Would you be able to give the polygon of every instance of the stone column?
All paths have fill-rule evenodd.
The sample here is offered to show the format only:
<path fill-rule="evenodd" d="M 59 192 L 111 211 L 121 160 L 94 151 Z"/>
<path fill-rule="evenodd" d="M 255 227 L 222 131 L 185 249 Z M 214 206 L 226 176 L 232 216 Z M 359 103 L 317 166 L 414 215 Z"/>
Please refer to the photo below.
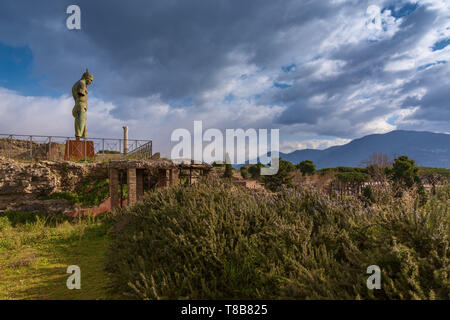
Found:
<path fill-rule="evenodd" d="M 179 183 L 179 170 L 178 168 L 174 168 L 170 170 L 170 185 L 175 185 Z"/>
<path fill-rule="evenodd" d="M 118 169 L 110 168 L 109 171 L 109 184 L 110 200 L 111 210 L 112 210 L 118 207 L 119 198 L 118 195 L 119 174 L 119 173 Z"/>
<path fill-rule="evenodd" d="M 124 134 L 124 139 L 123 137 L 124 141 L 123 150 L 124 155 L 127 155 L 128 153 L 128 126 L 123 126 Z"/>
<path fill-rule="evenodd" d="M 143 199 L 144 193 L 144 172 L 141 170 L 137 170 L 136 173 L 136 185 L 137 201 L 139 201 Z"/>
<path fill-rule="evenodd" d="M 130 206 L 135 204 L 137 200 L 136 187 L 136 168 L 128 168 L 127 173 L 127 177 L 128 197 L 128 201 L 127 205 Z"/>

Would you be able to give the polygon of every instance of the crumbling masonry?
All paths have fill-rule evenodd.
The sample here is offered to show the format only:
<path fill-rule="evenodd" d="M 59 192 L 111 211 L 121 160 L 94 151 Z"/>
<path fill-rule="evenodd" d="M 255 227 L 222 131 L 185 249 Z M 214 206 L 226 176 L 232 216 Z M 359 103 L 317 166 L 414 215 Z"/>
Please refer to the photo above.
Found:
<path fill-rule="evenodd" d="M 207 176 L 212 168 L 209 164 L 181 164 L 177 165 L 170 161 L 166 160 L 151 160 L 147 161 L 137 160 L 113 160 L 109 162 L 109 183 L 111 202 L 111 210 L 123 205 L 124 202 L 122 198 L 123 190 L 123 186 L 126 176 L 127 194 L 127 205 L 134 205 L 137 201 L 142 200 L 144 194 L 144 190 L 154 187 L 162 188 L 178 184 L 182 182 L 182 177 L 186 177 L 186 182 L 189 184 L 194 183 L 197 176 L 193 176 L 193 171 L 199 171 L 201 176 Z"/>

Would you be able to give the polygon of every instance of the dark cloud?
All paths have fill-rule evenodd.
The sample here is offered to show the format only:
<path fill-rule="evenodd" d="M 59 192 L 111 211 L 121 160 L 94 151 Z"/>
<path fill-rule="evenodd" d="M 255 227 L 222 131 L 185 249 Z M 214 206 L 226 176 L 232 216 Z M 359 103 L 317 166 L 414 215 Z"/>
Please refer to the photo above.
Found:
<path fill-rule="evenodd" d="M 329 59 L 342 61 L 345 65 L 342 72 L 335 76 L 328 77 L 319 81 L 303 76 L 298 84 L 275 95 L 273 100 L 291 104 L 278 120 L 282 124 L 290 124 L 297 119 L 300 123 L 304 112 L 306 123 L 314 123 L 318 118 L 339 113 L 339 107 L 344 108 L 348 102 L 345 98 L 351 95 L 357 86 L 365 82 L 370 82 L 374 85 L 381 83 L 388 83 L 405 76 L 405 72 L 397 72 L 385 71 L 386 65 L 394 54 L 406 51 L 424 36 L 434 20 L 436 14 L 423 7 L 416 10 L 406 18 L 400 26 L 400 29 L 392 38 L 375 42 L 362 41 L 355 44 L 341 46 L 329 54 Z M 344 98 L 339 101 L 333 101 L 335 108 L 316 108 L 316 112 L 311 112 L 313 106 L 309 106 L 310 110 L 303 108 L 304 103 L 298 103 L 321 93 L 325 93 L 329 97 L 339 94 Z M 352 119 L 356 123 L 385 114 L 389 107 L 376 105 L 372 105 L 370 112 L 359 113 L 353 110 L 342 113 L 342 119 Z M 301 70 L 297 73 L 309 74 L 318 70 Z M 385 105 L 391 101 L 384 100 Z M 284 79 L 288 78 L 288 75 L 283 75 Z M 292 118 L 294 114 L 298 116 Z"/>
<path fill-rule="evenodd" d="M 409 96 L 403 101 L 402 106 L 404 108 L 411 108 L 418 107 L 418 109 L 406 118 L 412 120 L 424 120 L 441 122 L 444 121 L 450 122 L 450 101 L 449 96 L 450 80 L 448 76 L 450 73 L 450 67 L 447 62 L 444 64 L 438 64 L 431 67 L 426 70 L 418 72 L 416 76 L 404 86 L 404 91 L 412 91 L 423 88 L 427 88 L 424 95 L 420 97 L 416 96 Z"/>
<path fill-rule="evenodd" d="M 1 41 L 14 42 L 21 41 L 30 45 L 36 56 L 38 71 L 48 75 L 50 84 L 61 88 L 87 65 L 91 65 L 92 72 L 96 73 L 97 88 L 105 96 L 144 97 L 158 93 L 164 100 L 179 99 L 197 95 L 203 90 L 216 86 L 221 80 L 217 75 L 220 70 L 235 63 L 229 56 L 235 51 L 245 52 L 252 63 L 264 66 L 280 53 L 272 40 L 279 31 L 306 23 L 311 20 L 321 18 L 332 12 L 333 8 L 327 5 L 327 1 L 315 1 L 306 5 L 297 1 L 245 1 L 231 0 L 209 1 L 194 0 L 137 2 L 114 1 L 78 1 L 82 14 L 82 32 L 65 30 L 65 9 L 72 1 L 40 1 L 38 11 L 36 2 L 21 2 L 13 5 L 11 0 L 0 5 L 2 31 L 0 37 Z"/>
<path fill-rule="evenodd" d="M 65 28 L 66 9 L 73 1 L 17 1 L 7 0 L 0 3 L 0 42 L 13 46 L 28 46 L 33 54 L 34 73 L 41 75 L 43 85 L 66 93 L 87 66 L 95 76 L 93 91 L 100 98 L 115 105 L 112 115 L 121 119 L 138 119 L 144 114 L 148 98 L 172 105 L 173 109 L 202 110 L 215 103 L 204 97 L 205 92 L 226 86 L 227 69 L 239 66 L 251 66 L 272 80 L 273 84 L 262 92 L 252 93 L 255 103 L 264 106 L 281 106 L 286 109 L 271 122 L 281 126 L 298 126 L 317 134 L 353 137 L 370 121 L 401 109 L 419 108 L 405 120 L 438 121 L 449 121 L 448 80 L 436 81 L 449 78 L 449 65 L 444 63 L 422 69 L 389 70 L 388 66 L 413 57 L 409 53 L 434 28 L 439 12 L 424 5 L 412 5 L 407 2 L 385 1 L 384 12 L 390 8 L 394 17 L 403 21 L 392 36 L 371 40 L 357 34 L 358 41 L 342 41 L 326 50 L 321 47 L 322 43 L 333 30 L 348 19 L 362 19 L 370 1 L 335 3 L 328 1 L 269 0 L 264 1 L 220 0 L 212 1 L 196 0 L 122 1 L 76 1 L 82 11 L 82 31 L 70 31 Z M 233 92 L 226 92 L 220 100 L 233 97 L 229 104 L 239 103 L 239 96 Z M 337 63 L 336 72 L 322 69 L 325 62 Z M 427 90 L 421 100 L 416 97 L 418 89 Z M 372 92 L 377 86 L 387 87 L 381 91 Z M 225 119 L 226 124 L 235 120 Z"/>

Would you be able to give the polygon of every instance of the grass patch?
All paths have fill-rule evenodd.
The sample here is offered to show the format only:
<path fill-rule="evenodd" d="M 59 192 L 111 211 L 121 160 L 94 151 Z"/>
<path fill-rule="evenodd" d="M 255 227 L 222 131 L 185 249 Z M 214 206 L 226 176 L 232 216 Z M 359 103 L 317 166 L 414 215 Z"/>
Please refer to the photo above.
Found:
<path fill-rule="evenodd" d="M 14 217 L 14 212 L 7 215 L 0 217 L 0 299 L 114 299 L 122 297 L 108 290 L 110 281 L 104 270 L 104 263 L 106 250 L 110 241 L 107 233 L 108 227 L 103 222 L 102 218 L 66 219 L 56 219 L 42 218 L 40 214 L 36 214 L 32 219 L 33 214 L 19 213 L 20 218 Z M 66 281 L 69 276 L 66 272 L 68 265 L 78 265 L 81 269 L 81 290 L 69 290 L 66 286 Z"/>

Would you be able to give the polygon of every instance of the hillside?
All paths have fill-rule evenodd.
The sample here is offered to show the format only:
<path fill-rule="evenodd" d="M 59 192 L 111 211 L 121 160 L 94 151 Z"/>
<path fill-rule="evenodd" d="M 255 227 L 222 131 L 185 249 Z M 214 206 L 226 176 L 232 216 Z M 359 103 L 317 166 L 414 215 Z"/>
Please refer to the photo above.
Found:
<path fill-rule="evenodd" d="M 400 155 L 406 155 L 415 160 L 417 164 L 421 166 L 441 168 L 450 168 L 450 135 L 448 134 L 426 132 L 397 130 L 384 134 L 375 134 L 356 139 L 345 145 L 331 147 L 324 150 L 313 150 L 311 149 L 299 150 L 289 153 L 279 153 L 282 158 L 296 164 L 303 160 L 311 160 L 315 163 L 317 168 L 322 168 L 342 166 L 351 166 L 353 167 L 362 166 L 362 162 L 366 159 L 374 152 L 379 152 L 387 154 L 391 160 Z"/>

